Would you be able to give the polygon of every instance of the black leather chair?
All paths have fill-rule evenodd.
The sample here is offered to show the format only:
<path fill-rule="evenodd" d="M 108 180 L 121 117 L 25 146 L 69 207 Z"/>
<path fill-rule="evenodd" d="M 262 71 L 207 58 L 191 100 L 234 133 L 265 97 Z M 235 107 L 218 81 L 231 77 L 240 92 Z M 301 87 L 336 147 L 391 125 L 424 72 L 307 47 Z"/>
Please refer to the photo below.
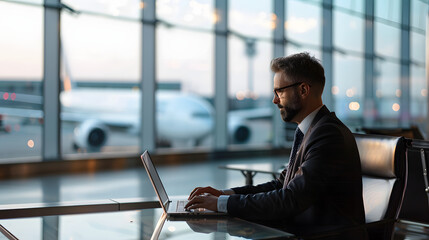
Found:
<path fill-rule="evenodd" d="M 379 135 L 355 134 L 355 136 L 360 155 L 363 178 L 363 195 L 365 211 L 366 223 L 369 239 L 393 239 L 394 225 L 398 218 L 406 187 L 407 179 L 407 167 L 406 154 L 407 146 L 405 138 Z"/>

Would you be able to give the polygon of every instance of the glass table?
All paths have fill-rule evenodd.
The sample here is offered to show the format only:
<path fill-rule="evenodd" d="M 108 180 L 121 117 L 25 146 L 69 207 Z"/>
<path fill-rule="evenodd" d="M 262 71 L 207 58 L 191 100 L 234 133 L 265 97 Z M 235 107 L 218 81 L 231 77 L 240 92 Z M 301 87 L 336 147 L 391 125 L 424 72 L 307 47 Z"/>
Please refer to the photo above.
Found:
<path fill-rule="evenodd" d="M 98 213 L 76 214 L 25 218 L 7 219 L 0 220 L 0 225 L 18 239 L 29 239 L 33 240 L 44 239 L 54 240 L 55 239 L 67 240 L 88 239 L 101 239 L 105 240 L 110 239 L 182 239 L 294 239 L 292 234 L 235 218 L 222 217 L 220 218 L 206 217 L 173 219 L 167 218 L 160 208 L 139 210 Z M 13 239 L 2 235 L 0 239 Z"/>

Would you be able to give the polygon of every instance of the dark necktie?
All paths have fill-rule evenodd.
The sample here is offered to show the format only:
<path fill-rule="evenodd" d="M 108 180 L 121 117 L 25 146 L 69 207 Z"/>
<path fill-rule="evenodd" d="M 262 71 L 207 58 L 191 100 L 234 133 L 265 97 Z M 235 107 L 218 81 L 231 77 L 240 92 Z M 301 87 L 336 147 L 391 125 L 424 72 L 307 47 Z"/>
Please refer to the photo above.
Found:
<path fill-rule="evenodd" d="M 286 188 L 287 185 L 291 179 L 293 175 L 294 170 L 292 169 L 295 167 L 293 167 L 296 157 L 297 152 L 302 142 L 304 135 L 298 127 L 297 126 L 295 133 L 294 141 L 291 154 L 290 157 L 289 163 L 287 168 L 287 172 L 284 180 L 284 184 L 283 188 Z"/>
<path fill-rule="evenodd" d="M 294 141 L 292 150 L 290 158 L 289 165 L 290 167 L 295 161 L 296 155 L 299 148 L 302 142 L 304 135 L 301 130 L 297 127 L 295 133 Z"/>

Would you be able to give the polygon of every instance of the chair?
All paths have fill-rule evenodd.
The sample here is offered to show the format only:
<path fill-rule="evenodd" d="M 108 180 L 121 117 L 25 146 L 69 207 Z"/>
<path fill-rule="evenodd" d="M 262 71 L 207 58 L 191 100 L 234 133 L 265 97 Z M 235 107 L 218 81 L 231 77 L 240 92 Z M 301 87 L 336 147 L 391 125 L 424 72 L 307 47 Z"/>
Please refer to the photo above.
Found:
<path fill-rule="evenodd" d="M 402 136 L 406 138 L 413 139 L 418 139 L 423 140 L 424 138 L 420 130 L 417 126 L 413 125 L 407 128 L 366 128 L 364 127 L 360 129 L 362 131 L 367 134 L 386 135 L 391 136 L 395 136 L 399 137 Z"/>
<path fill-rule="evenodd" d="M 399 214 L 404 196 L 407 180 L 406 141 L 404 137 L 397 137 L 377 135 L 354 134 L 360 155 L 363 179 L 363 196 L 367 230 L 370 239 L 392 239 L 393 235 L 394 226 Z"/>

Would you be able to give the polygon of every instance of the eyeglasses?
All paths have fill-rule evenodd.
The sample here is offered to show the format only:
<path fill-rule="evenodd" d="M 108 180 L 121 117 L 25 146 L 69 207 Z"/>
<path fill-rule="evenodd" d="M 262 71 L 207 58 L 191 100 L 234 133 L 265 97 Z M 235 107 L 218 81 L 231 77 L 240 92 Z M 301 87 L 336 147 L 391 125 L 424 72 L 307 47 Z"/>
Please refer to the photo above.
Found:
<path fill-rule="evenodd" d="M 282 92 L 285 89 L 299 85 L 303 83 L 304 82 L 298 82 L 296 83 L 282 87 L 278 88 L 275 88 L 273 91 L 276 97 L 279 98 L 278 92 Z"/>

